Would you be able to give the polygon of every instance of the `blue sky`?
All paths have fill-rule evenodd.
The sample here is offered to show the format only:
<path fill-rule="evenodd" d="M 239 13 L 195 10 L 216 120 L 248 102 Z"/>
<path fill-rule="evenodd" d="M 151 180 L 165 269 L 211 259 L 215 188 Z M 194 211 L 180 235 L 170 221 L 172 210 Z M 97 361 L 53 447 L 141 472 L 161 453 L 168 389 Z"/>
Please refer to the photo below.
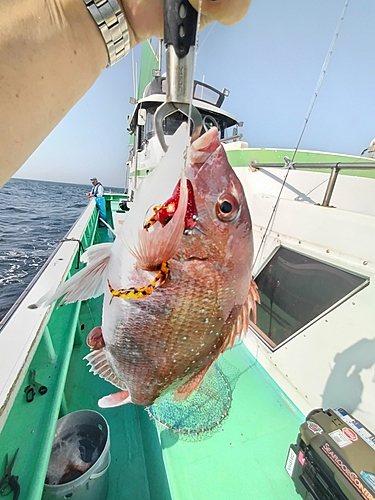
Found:
<path fill-rule="evenodd" d="M 295 148 L 311 99 L 345 2 L 340 0 L 254 0 L 247 15 L 239 24 L 229 28 L 216 23 L 201 31 L 195 76 L 220 89 L 229 88 L 230 94 L 222 107 L 244 122 L 242 132 L 250 147 Z M 128 98 L 133 96 L 132 56 L 130 55 L 114 67 L 106 70 L 91 89 L 69 113 L 17 173 L 18 177 L 90 184 L 88 178 L 96 176 L 107 186 L 123 186 L 124 179 L 123 168 L 128 157 L 127 117 L 133 110 Z M 374 94 L 375 90 L 375 2 L 371 0 L 350 0 L 346 14 L 327 73 L 300 147 L 304 149 L 360 154 L 375 136 Z M 140 46 L 134 49 L 134 61 L 140 63 Z"/>

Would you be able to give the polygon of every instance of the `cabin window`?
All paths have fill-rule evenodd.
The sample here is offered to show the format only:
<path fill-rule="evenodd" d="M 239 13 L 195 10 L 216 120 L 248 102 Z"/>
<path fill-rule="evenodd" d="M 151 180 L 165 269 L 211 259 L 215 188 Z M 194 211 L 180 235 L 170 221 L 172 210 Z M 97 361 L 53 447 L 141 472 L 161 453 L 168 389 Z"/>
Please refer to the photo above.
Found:
<path fill-rule="evenodd" d="M 163 122 L 163 131 L 165 135 L 173 135 L 178 129 L 183 122 L 187 122 L 188 121 L 188 117 L 184 114 L 178 111 L 177 111 L 172 114 L 166 117 Z M 194 124 L 191 122 L 190 136 L 191 134 L 192 136 L 193 132 Z"/>
<path fill-rule="evenodd" d="M 366 278 L 322 262 L 283 247 L 280 247 L 255 279 L 258 286 L 261 303 L 257 308 L 257 323 L 254 329 L 267 343 L 270 347 L 275 348 L 308 324 L 317 319 L 331 308 L 355 293 L 369 282 Z"/>
<path fill-rule="evenodd" d="M 155 134 L 155 126 L 154 115 L 156 111 L 157 107 L 149 107 L 147 110 L 145 128 L 145 138 L 148 142 Z"/>
<path fill-rule="evenodd" d="M 196 99 L 215 105 L 217 105 L 220 95 L 218 91 L 214 89 L 208 87 L 198 82 L 196 82 L 196 84 L 194 88 L 194 93 L 193 98 Z"/>
<path fill-rule="evenodd" d="M 164 134 L 167 135 L 173 135 L 177 130 L 181 124 L 182 122 L 187 121 L 188 118 L 185 115 L 178 111 L 177 111 L 172 114 L 166 117 L 163 123 Z"/>

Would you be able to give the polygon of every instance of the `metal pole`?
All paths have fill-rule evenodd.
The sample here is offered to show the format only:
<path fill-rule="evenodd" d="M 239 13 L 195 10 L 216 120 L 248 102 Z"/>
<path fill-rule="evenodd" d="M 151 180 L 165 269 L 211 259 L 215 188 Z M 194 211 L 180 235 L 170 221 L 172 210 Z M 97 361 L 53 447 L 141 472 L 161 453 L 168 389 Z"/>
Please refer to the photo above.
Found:
<path fill-rule="evenodd" d="M 329 208 L 332 195 L 335 185 L 340 169 L 337 164 L 336 166 L 332 168 L 330 176 L 327 187 L 322 204 L 322 206 L 327 207 Z"/>
<path fill-rule="evenodd" d="M 161 75 L 162 65 L 162 59 L 163 43 L 163 39 L 159 39 L 158 46 L 158 68 L 159 76 Z"/>
<path fill-rule="evenodd" d="M 375 170 L 375 162 L 339 162 L 341 170 Z M 335 167 L 338 163 L 301 163 L 293 162 L 292 164 L 295 170 L 301 169 L 306 170 L 310 170 L 331 169 Z M 285 163 L 258 163 L 255 161 L 251 162 L 251 166 L 255 168 L 283 168 L 285 165 Z"/>
<path fill-rule="evenodd" d="M 137 124 L 135 133 L 133 150 L 134 166 L 134 189 L 137 189 L 138 179 L 137 180 L 138 160 L 139 139 L 139 130 L 140 128 L 138 124 L 138 115 L 137 118 Z"/>

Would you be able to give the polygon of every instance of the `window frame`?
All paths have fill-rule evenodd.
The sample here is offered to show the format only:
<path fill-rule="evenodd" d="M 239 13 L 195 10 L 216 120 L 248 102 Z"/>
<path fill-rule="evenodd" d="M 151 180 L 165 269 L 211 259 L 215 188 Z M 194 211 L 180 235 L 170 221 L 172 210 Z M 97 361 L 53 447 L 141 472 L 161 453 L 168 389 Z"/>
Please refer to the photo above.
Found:
<path fill-rule="evenodd" d="M 319 263 L 335 268 L 339 270 L 353 275 L 364 280 L 364 281 L 355 288 L 333 304 L 312 319 L 284 340 L 278 344 L 273 340 L 257 325 L 250 319 L 249 328 L 263 343 L 270 351 L 274 352 L 281 348 L 315 323 L 340 306 L 352 297 L 365 288 L 370 284 L 370 278 L 367 276 L 331 262 L 328 262 L 307 252 L 299 251 L 292 247 L 287 245 L 279 244 L 273 248 L 268 257 L 259 268 L 254 276 L 255 281 L 268 265 L 280 249 L 285 249 L 296 254 L 313 260 Z"/>

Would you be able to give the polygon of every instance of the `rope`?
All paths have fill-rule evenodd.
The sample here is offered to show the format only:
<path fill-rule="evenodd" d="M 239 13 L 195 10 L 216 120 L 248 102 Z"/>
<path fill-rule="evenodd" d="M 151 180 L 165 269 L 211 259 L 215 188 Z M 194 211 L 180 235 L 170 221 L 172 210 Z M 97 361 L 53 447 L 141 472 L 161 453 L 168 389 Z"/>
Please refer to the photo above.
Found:
<path fill-rule="evenodd" d="M 315 104 L 329 65 L 341 28 L 347 9 L 350 0 L 345 0 L 344 6 L 339 19 L 334 35 L 332 39 L 321 70 L 319 76 L 310 104 L 308 108 L 302 129 L 300 134 L 290 162 L 288 162 L 288 167 L 278 195 L 265 230 L 260 243 L 254 262 L 255 265 L 265 241 L 266 236 L 272 221 L 276 213 L 283 189 L 286 183 L 290 170 L 293 169 L 293 162 L 297 153 Z"/>

